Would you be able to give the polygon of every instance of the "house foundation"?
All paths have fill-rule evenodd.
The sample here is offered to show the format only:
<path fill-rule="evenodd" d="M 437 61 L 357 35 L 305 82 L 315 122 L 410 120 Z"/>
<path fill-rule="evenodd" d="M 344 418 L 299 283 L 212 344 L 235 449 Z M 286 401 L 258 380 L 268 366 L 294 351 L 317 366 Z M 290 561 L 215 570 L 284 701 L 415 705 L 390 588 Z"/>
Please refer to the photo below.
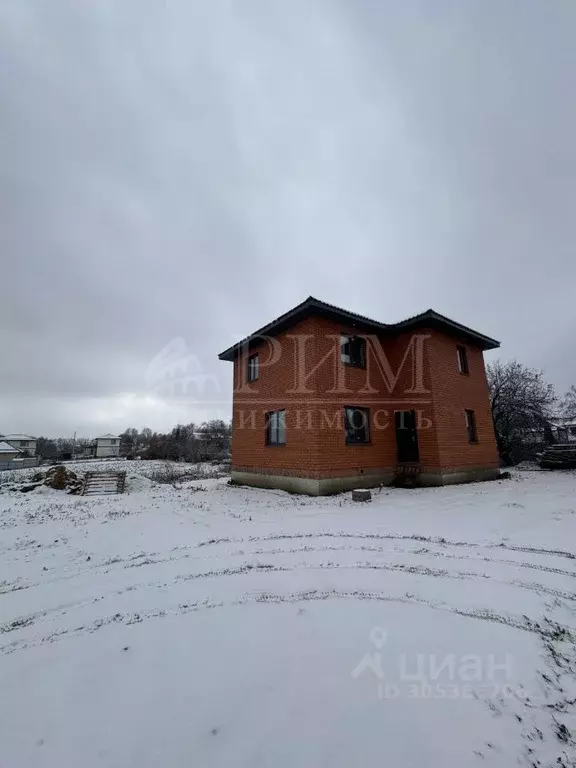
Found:
<path fill-rule="evenodd" d="M 240 470 L 232 470 L 231 476 L 233 483 L 262 488 L 285 490 L 292 493 L 316 496 L 335 494 L 359 488 L 370 488 L 393 485 L 396 474 L 393 468 L 367 474 L 318 478 Z M 424 471 L 419 475 L 415 484 L 420 487 L 431 486 L 440 486 L 498 479 L 501 471 L 493 466 L 483 468 L 464 468 L 439 471 Z"/>

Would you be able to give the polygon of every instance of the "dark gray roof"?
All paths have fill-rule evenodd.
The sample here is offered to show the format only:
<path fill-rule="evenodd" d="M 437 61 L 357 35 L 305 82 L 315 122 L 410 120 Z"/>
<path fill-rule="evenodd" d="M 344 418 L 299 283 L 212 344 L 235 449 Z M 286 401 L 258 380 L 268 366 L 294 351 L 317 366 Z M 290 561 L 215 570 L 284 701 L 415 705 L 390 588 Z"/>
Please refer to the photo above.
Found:
<path fill-rule="evenodd" d="M 440 314 L 431 309 L 402 321 L 391 324 L 382 323 L 324 302 L 310 296 L 306 300 L 219 354 L 219 359 L 232 361 L 240 349 L 263 336 L 274 336 L 288 329 L 308 316 L 323 316 L 364 332 L 374 331 L 383 332 L 390 335 L 424 326 L 441 330 L 448 334 L 465 340 L 484 350 L 494 349 L 500 346 L 499 342 Z"/>

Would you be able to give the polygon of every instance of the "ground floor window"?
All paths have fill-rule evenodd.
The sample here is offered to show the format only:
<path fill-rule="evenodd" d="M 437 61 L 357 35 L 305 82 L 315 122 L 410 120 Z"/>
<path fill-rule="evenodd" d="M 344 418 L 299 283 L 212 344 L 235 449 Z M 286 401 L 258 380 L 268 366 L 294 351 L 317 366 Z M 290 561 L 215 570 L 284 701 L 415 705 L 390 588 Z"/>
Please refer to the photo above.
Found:
<path fill-rule="evenodd" d="M 285 445 L 286 441 L 285 414 L 285 409 L 266 413 L 266 444 L 271 446 L 278 445 Z"/>
<path fill-rule="evenodd" d="M 347 444 L 369 443 L 370 439 L 370 413 L 369 409 L 355 406 L 347 406 L 344 408 L 345 418 L 345 435 Z"/>

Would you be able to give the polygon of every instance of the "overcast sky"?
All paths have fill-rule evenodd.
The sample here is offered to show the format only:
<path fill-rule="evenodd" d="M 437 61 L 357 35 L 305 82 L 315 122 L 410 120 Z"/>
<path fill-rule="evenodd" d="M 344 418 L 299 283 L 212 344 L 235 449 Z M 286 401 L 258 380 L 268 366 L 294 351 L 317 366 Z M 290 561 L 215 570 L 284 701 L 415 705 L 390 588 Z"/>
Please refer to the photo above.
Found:
<path fill-rule="evenodd" d="M 231 364 L 217 361 L 218 352 L 311 295 L 383 321 L 396 321 L 430 307 L 503 342 L 498 355 L 543 368 L 561 392 L 576 380 L 574 333 L 576 326 L 576 103 L 574 96 L 576 9 L 573 0 L 283 0 L 0 0 L 0 432 L 88 436 L 132 426 L 166 430 L 176 423 L 230 415 Z"/>

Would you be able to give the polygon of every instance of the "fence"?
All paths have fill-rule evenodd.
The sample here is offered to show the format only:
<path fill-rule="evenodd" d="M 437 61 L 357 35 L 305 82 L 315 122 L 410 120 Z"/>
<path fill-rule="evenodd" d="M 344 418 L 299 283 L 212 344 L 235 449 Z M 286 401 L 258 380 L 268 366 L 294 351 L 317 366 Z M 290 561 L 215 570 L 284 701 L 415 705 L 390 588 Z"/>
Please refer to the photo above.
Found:
<path fill-rule="evenodd" d="M 30 468 L 37 467 L 40 462 L 40 457 L 31 457 L 33 458 L 19 459 L 15 459 L 11 461 L 7 462 L 0 462 L 0 471 L 4 471 L 8 470 L 12 471 L 20 469 Z"/>

